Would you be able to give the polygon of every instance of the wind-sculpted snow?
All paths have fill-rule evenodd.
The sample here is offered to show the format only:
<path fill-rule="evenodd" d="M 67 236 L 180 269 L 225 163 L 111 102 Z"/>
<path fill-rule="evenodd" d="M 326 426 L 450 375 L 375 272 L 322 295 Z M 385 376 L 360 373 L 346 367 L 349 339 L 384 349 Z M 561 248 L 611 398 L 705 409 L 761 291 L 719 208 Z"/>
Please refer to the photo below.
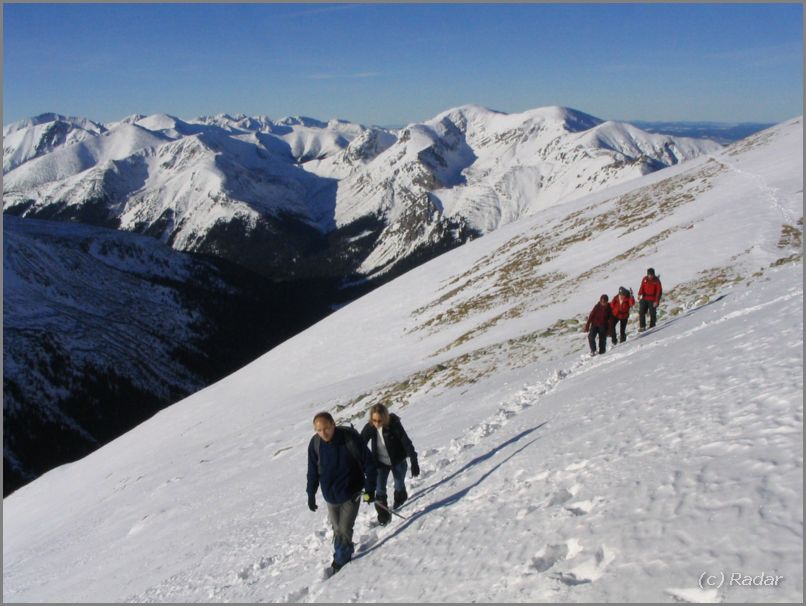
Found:
<path fill-rule="evenodd" d="M 4 596 L 5 601 L 316 602 L 803 602 L 803 274 L 802 121 L 799 117 L 745 144 L 538 212 L 425 263 L 341 309 L 225 379 L 172 406 L 90 456 L 44 476 L 4 499 Z M 331 560 L 332 533 L 323 511 L 309 512 L 303 490 L 312 417 L 322 409 L 361 428 L 371 404 L 384 401 L 401 418 L 419 453 L 421 475 L 407 480 L 409 499 L 388 527 L 376 527 L 372 507 L 361 508 L 355 530 L 356 557 L 335 576 L 324 581 L 321 571 Z M 657 328 L 638 334 L 633 310 L 626 342 L 590 358 L 581 324 L 601 294 L 636 286 L 651 265 L 665 285 Z"/>
<path fill-rule="evenodd" d="M 371 277 L 391 275 L 535 211 L 718 149 L 718 145 L 705 141 L 652 135 L 625 124 L 606 122 L 574 110 L 552 106 L 510 115 L 475 106 L 461 106 L 425 122 L 394 131 L 336 120 L 325 122 L 300 116 L 282 119 L 221 115 L 186 121 L 166 114 L 135 115 L 105 126 L 54 116 L 9 125 L 4 154 L 4 212 L 22 216 L 81 221 L 156 236 L 179 250 L 212 253 L 273 276 L 285 278 L 339 271 Z M 269 230 L 289 253 L 275 258 L 253 244 L 256 252 L 246 259 L 233 253 L 233 239 L 254 242 Z M 352 250 L 338 234 L 370 220 L 383 225 L 362 247 Z M 311 235 L 300 241 L 293 234 L 308 230 Z"/>

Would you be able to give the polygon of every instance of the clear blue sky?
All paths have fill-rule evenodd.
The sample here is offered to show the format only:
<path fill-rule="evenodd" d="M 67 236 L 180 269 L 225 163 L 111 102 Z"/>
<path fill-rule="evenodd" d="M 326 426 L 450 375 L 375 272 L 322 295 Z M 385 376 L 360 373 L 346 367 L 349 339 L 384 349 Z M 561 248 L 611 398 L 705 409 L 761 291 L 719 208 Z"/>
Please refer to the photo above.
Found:
<path fill-rule="evenodd" d="M 803 113 L 803 9 L 801 4 L 508 4 L 241 4 L 4 4 L 3 123 L 50 111 L 108 122 L 133 114 L 163 112 L 186 118 L 221 113 L 271 116 L 306 115 L 325 120 L 337 117 L 366 124 L 399 125 L 426 120 L 451 107 L 471 102 L 510 113 L 547 105 L 569 106 L 605 119 L 778 122 Z"/>

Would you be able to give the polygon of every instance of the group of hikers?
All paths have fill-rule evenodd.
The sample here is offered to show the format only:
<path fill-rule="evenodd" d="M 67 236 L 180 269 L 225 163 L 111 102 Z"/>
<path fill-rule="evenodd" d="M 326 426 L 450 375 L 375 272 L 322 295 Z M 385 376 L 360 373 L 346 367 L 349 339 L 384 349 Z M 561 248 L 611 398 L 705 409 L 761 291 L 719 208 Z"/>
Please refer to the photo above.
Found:
<path fill-rule="evenodd" d="M 626 327 L 631 307 L 636 303 L 632 290 L 621 286 L 611 302 L 606 294 L 602 294 L 598 302 L 590 313 L 584 329 L 588 336 L 591 357 L 597 355 L 597 336 L 598 338 L 598 354 L 604 354 L 606 350 L 606 344 L 608 336 L 612 339 L 612 345 L 626 341 Z M 649 328 L 656 326 L 657 310 L 662 294 L 662 285 L 653 268 L 648 268 L 646 276 L 642 280 L 638 293 L 639 305 L 639 333 L 647 329 L 646 318 L 649 313 Z M 619 330 L 617 341 L 617 326 Z"/>
<path fill-rule="evenodd" d="M 416 451 L 398 416 L 390 413 L 384 404 L 375 404 L 369 410 L 369 420 L 360 433 L 351 426 L 337 425 L 329 412 L 319 412 L 313 419 L 315 434 L 310 441 L 308 450 L 307 486 L 308 506 L 311 511 L 317 511 L 316 492 L 320 487 L 328 510 L 328 517 L 334 533 L 334 555 L 328 573 L 334 574 L 352 559 L 354 548 L 352 540 L 354 527 L 361 501 L 374 504 L 379 525 L 388 524 L 394 511 L 404 504 L 408 498 L 405 482 L 410 460 L 411 477 L 417 477 L 420 472 Z M 596 340 L 598 336 L 598 354 L 605 354 L 608 335 L 614 344 L 626 341 L 626 327 L 630 309 L 636 302 L 631 289 L 621 287 L 611 302 L 605 293 L 591 312 L 585 326 L 592 355 L 597 355 Z M 653 268 L 649 268 L 638 291 L 639 307 L 639 331 L 646 331 L 646 315 L 649 314 L 649 329 L 655 326 L 663 287 Z M 390 507 L 387 495 L 387 484 L 390 473 L 393 477 L 393 501 Z"/>
<path fill-rule="evenodd" d="M 318 508 L 315 495 L 320 486 L 328 511 L 328 517 L 334 533 L 334 554 L 329 573 L 335 573 L 352 559 L 354 547 L 352 542 L 353 530 L 362 496 L 365 503 L 374 503 L 380 525 L 386 525 L 390 521 L 393 510 L 399 508 L 408 498 L 405 482 L 405 477 L 408 470 L 407 457 L 411 464 L 411 476 L 416 477 L 420 472 L 416 451 L 398 416 L 390 413 L 385 405 L 377 404 L 370 407 L 369 420 L 360 434 L 351 426 L 338 426 L 329 412 L 319 412 L 313 419 L 315 434 L 311 439 L 308 449 L 307 492 L 309 509 L 314 512 Z M 390 508 L 387 495 L 387 484 L 390 472 L 394 481 L 393 503 Z"/>

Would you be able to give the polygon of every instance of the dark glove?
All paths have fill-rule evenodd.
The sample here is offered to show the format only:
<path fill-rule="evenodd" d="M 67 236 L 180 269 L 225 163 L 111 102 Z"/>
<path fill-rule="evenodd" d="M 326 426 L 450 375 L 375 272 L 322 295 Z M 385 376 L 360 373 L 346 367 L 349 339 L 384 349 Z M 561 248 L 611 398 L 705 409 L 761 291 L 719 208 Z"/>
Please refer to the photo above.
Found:
<path fill-rule="evenodd" d="M 311 511 L 315 511 L 319 508 L 318 507 L 316 503 L 315 495 L 308 495 L 308 506 Z"/>
<path fill-rule="evenodd" d="M 411 461 L 411 473 L 412 477 L 416 477 L 419 476 L 420 472 L 418 461 L 416 458 L 412 458 Z"/>
<path fill-rule="evenodd" d="M 371 491 L 366 491 L 363 496 L 363 499 L 365 503 L 372 503 L 375 499 L 375 492 L 370 490 Z"/>

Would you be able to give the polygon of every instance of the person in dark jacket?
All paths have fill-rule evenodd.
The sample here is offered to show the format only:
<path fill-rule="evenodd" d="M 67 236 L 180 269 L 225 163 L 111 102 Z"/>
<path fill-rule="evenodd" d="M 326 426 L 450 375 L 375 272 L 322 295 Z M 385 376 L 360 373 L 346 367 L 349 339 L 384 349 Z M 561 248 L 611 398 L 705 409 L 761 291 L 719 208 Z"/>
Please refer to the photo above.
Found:
<path fill-rule="evenodd" d="M 631 307 L 635 305 L 635 300 L 632 295 L 632 291 L 620 286 L 618 294 L 613 299 L 611 303 L 611 309 L 613 316 L 613 326 L 611 332 L 612 345 L 617 345 L 617 333 L 616 328 L 618 325 L 620 329 L 619 340 L 622 343 L 626 341 L 626 327 Z"/>
<path fill-rule="evenodd" d="M 646 330 L 646 315 L 648 310 L 650 317 L 649 329 L 656 326 L 657 310 L 662 294 L 662 286 L 659 277 L 656 277 L 654 268 L 648 268 L 647 274 L 643 279 L 638 292 L 639 306 L 639 332 Z"/>
<path fill-rule="evenodd" d="M 611 330 L 613 318 L 608 296 L 604 293 L 590 313 L 584 329 L 588 334 L 588 340 L 591 351 L 591 356 L 596 355 L 596 338 L 599 337 L 598 353 L 603 355 L 606 351 L 606 346 L 607 338 Z"/>
<path fill-rule="evenodd" d="M 375 496 L 379 523 L 384 526 L 391 518 L 388 508 L 387 493 L 387 483 L 390 470 L 394 479 L 394 509 L 400 507 L 408 498 L 405 483 L 407 467 L 406 457 L 410 459 L 412 477 L 418 476 L 420 471 L 416 451 L 398 416 L 390 413 L 384 404 L 375 404 L 370 409 L 370 421 L 366 424 L 361 433 L 364 443 L 370 442 L 372 455 L 378 469 Z"/>
<path fill-rule="evenodd" d="M 334 532 L 334 557 L 331 566 L 335 572 L 351 560 L 354 549 L 352 541 L 354 524 L 359 510 L 362 488 L 365 492 L 365 502 L 372 502 L 374 498 L 377 470 L 372 456 L 356 430 L 351 427 L 337 426 L 332 416 L 326 412 L 320 412 L 314 418 L 313 423 L 316 434 L 309 443 L 308 452 L 307 486 L 308 504 L 310 511 L 317 511 L 316 492 L 320 486 L 328 508 L 328 516 Z"/>

